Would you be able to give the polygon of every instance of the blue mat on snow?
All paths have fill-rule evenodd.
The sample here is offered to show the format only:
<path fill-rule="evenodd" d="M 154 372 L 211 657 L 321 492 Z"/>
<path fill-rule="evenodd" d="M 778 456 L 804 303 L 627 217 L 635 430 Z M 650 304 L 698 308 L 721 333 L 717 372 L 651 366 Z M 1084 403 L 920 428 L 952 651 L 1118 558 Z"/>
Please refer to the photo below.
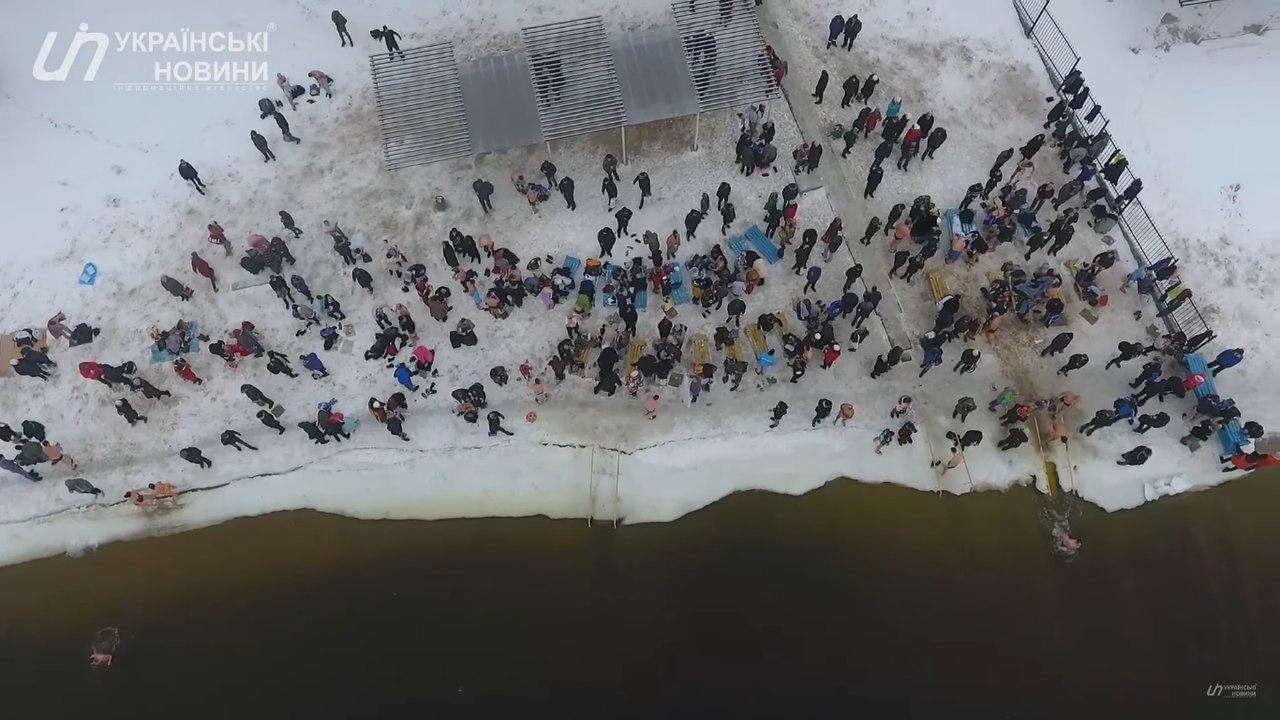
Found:
<path fill-rule="evenodd" d="M 150 360 L 152 364 L 170 363 L 178 359 L 178 355 L 171 353 L 166 350 L 158 348 L 153 344 L 151 347 L 151 356 Z M 196 322 L 190 323 L 192 338 L 187 347 L 184 349 L 184 353 L 190 353 L 198 351 L 200 347 L 200 342 L 197 337 L 199 333 L 198 329 L 200 325 Z"/>
<path fill-rule="evenodd" d="M 673 263 L 670 278 L 672 289 L 672 300 L 677 305 L 691 302 L 692 296 L 687 276 L 682 264 L 678 263 Z"/>
<path fill-rule="evenodd" d="M 972 223 L 965 224 L 960 222 L 958 209 L 947 209 L 944 213 L 943 217 L 945 226 L 949 232 L 949 237 L 958 234 L 968 235 L 975 229 Z"/>
<path fill-rule="evenodd" d="M 763 257 L 771 264 L 777 263 L 780 259 L 780 251 L 757 225 L 752 225 L 746 232 L 745 236 L 758 253 Z"/>
<path fill-rule="evenodd" d="M 582 263 L 581 259 L 573 256 L 566 256 L 564 261 L 562 267 L 566 269 L 571 277 L 576 277 L 577 272 Z"/>
<path fill-rule="evenodd" d="M 643 289 L 636 292 L 633 299 L 634 301 L 634 306 L 639 310 L 643 310 L 647 308 L 648 302 L 648 293 L 647 289 Z"/>
<path fill-rule="evenodd" d="M 1213 378 L 1202 355 L 1197 352 L 1184 356 L 1184 363 L 1190 372 L 1204 374 L 1207 380 L 1194 391 L 1197 398 L 1202 398 L 1209 394 L 1218 395 Z M 1222 446 L 1224 456 L 1234 455 L 1240 447 L 1249 441 L 1236 420 L 1233 420 L 1219 431 L 1219 436 Z"/>

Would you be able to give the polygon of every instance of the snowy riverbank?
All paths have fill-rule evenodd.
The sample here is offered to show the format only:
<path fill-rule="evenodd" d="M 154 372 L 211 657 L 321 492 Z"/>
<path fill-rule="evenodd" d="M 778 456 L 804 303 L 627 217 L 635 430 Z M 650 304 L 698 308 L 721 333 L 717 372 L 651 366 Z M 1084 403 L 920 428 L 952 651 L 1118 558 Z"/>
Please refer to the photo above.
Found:
<path fill-rule="evenodd" d="M 562 142 L 552 147 L 555 164 L 578 180 L 579 211 L 571 214 L 556 196 L 534 217 L 505 180 L 514 169 L 531 174 L 544 157 L 542 147 L 390 173 L 382 169 L 366 62 L 373 46 L 362 28 L 387 22 L 405 33 L 405 47 L 452 35 L 465 55 L 510 48 L 520 25 L 602 11 L 614 31 L 666 21 L 667 3 L 645 0 L 616 13 L 612 0 L 594 0 L 566 15 L 504 2 L 477 2 L 460 11 L 364 1 L 343 7 L 361 49 L 339 49 L 325 7 L 236 1 L 229 6 L 239 28 L 279 27 L 269 55 L 272 69 L 296 78 L 317 67 L 338 78 L 336 97 L 288 114 L 302 146 L 286 146 L 253 106 L 267 91 L 135 93 L 110 86 L 141 68 L 112 53 L 94 84 L 37 83 L 26 73 L 46 30 L 87 22 L 96 30 L 136 30 L 162 20 L 176 28 L 220 23 L 228 6 L 180 11 L 140 3 L 107 15 L 88 2 L 27 11 L 17 20 L 22 41 L 0 49 L 7 93 L 0 111 L 14 132 L 2 139 L 16 191 L 4 195 L 5 235 L 3 330 L 42 325 L 57 310 L 104 329 L 95 344 L 53 352 L 61 370 L 47 385 L 27 378 L 0 378 L 0 421 L 40 420 L 82 467 L 76 474 L 46 467 L 44 483 L 0 475 L 0 562 L 12 562 L 128 537 L 207 525 L 235 517 L 304 507 L 360 517 L 421 518 L 545 515 L 645 522 L 672 520 L 743 488 L 802 493 L 839 476 L 953 493 L 1004 488 L 1043 476 L 1043 460 L 1034 442 L 1004 454 L 993 447 L 1002 433 L 984 406 L 969 419 L 989 439 L 968 453 L 965 466 L 940 478 L 929 461 L 946 458 L 952 404 L 964 394 L 984 405 L 998 387 L 1016 383 L 1030 398 L 1075 389 L 1085 400 L 1067 416 L 1073 427 L 1124 392 L 1130 373 L 1105 373 L 1099 367 L 1118 341 L 1143 331 L 1130 317 L 1140 301 L 1123 295 L 1096 326 L 1079 328 L 1072 351 L 1087 351 L 1096 362 L 1064 383 L 1036 359 L 1044 328 L 1016 329 L 978 345 L 985 358 L 974 375 L 951 373 L 958 347 L 923 381 L 906 365 L 877 383 L 866 379 L 874 356 L 889 347 L 883 326 L 828 372 L 813 366 L 800 384 L 758 385 L 753 372 L 732 395 L 719 381 L 690 408 L 678 388 L 665 388 L 658 421 L 646 421 L 638 400 L 592 396 L 590 379 L 571 376 L 539 407 L 523 384 L 493 387 L 487 369 L 529 361 L 539 370 L 565 331 L 563 307 L 546 312 L 536 300 L 499 321 L 459 301 L 447 324 L 436 324 L 416 300 L 411 304 L 424 343 L 438 350 L 439 395 L 412 398 L 404 444 L 367 418 L 363 403 L 398 389 L 385 367 L 360 358 L 372 338 L 372 309 L 409 299 L 381 273 L 384 241 L 393 242 L 440 285 L 451 284 L 437 247 L 451 227 L 490 235 L 523 258 L 595 255 L 595 231 L 613 222 L 596 190 L 600 156 L 616 149 L 612 135 Z M 984 2 L 979 13 L 915 1 L 870 6 L 855 52 L 821 51 L 821 29 L 836 3 L 776 6 L 791 98 L 801 103 L 820 66 L 834 78 L 822 116 L 801 110 L 800 128 L 782 101 L 771 107 L 783 156 L 801 140 L 801 127 L 838 120 L 838 82 L 847 72 L 880 72 L 879 106 L 898 94 L 913 116 L 930 109 L 953 134 L 936 159 L 905 174 L 887 168 L 879 200 L 845 199 L 842 186 L 861 186 L 873 144 L 861 142 L 846 161 L 828 144 L 823 170 L 828 186 L 800 196 L 800 226 L 821 229 L 841 215 L 851 244 L 825 267 L 818 295 L 837 296 L 851 255 L 868 268 L 863 279 L 887 292 L 880 311 L 915 335 L 932 323 L 927 283 L 887 280 L 884 244 L 856 245 L 868 218 L 924 192 L 952 205 L 999 151 L 1037 133 L 1048 83 L 1007 2 Z M 352 352 L 321 353 L 332 375 L 321 381 L 267 375 L 259 361 L 231 371 L 206 352 L 192 357 L 204 386 L 182 384 L 166 365 L 146 365 L 146 328 L 195 319 L 214 337 L 251 318 L 272 345 L 292 356 L 321 349 L 314 334 L 295 339 L 296 324 L 265 287 L 215 294 L 186 268 L 192 249 L 213 261 L 224 286 L 245 274 L 205 242 L 205 224 L 217 218 L 239 249 L 250 232 L 274 234 L 279 209 L 291 211 L 306 234 L 289 243 L 311 288 L 339 296 L 357 331 Z M 742 179 L 731 164 L 738 120 L 726 111 L 702 117 L 702 148 L 691 151 L 692 119 L 629 130 L 621 200 L 634 202 L 633 174 L 648 171 L 656 193 L 630 225 L 665 236 L 722 179 L 732 182 L 740 232 L 758 219 L 766 197 L 793 179 L 788 171 Z M 1110 511 L 1147 502 L 1149 482 L 1176 479 L 1179 488 L 1207 487 L 1225 480 L 1208 448 L 1190 457 L 1170 430 L 1141 437 L 1157 454 L 1146 466 L 1117 472 L 1114 458 L 1140 440 L 1122 427 L 1046 451 L 1065 469 L 1064 486 Z M 138 362 L 142 375 L 175 395 L 157 402 L 130 397 L 150 423 L 131 428 L 112 411 L 116 394 L 75 375 L 78 361 Z M 451 415 L 448 391 L 480 380 L 517 437 L 499 442 Z M 314 447 L 292 426 L 329 398 L 366 422 L 349 444 Z M 375 296 L 356 288 L 319 230 L 323 219 L 336 220 L 375 255 Z M 748 317 L 791 309 L 803 283 L 784 263 L 768 267 L 767 283 L 748 298 Z M 871 442 L 900 394 L 916 396 L 917 442 L 873 455 Z M 118 501 L 123 492 L 159 478 L 187 489 L 178 511 L 145 513 Z M 259 426 L 238 386 L 250 381 L 285 405 L 285 437 Z M 848 428 L 807 428 L 821 396 L 859 408 Z M 476 321 L 479 346 L 450 351 L 445 335 L 460 316 Z M 973 294 L 984 273 L 1019 254 L 1005 247 L 973 268 L 954 288 Z M 211 195 L 195 196 L 173 173 L 179 156 L 199 167 Z M 494 214 L 482 216 L 467 188 L 478 175 L 497 185 Z M 677 320 L 708 336 L 724 316 L 683 307 Z M 720 239 L 714 213 L 680 253 L 707 252 Z M 197 290 L 191 303 L 179 303 L 159 289 L 160 274 L 173 274 Z M 105 491 L 97 502 L 65 493 L 62 479 L 81 474 Z M 238 428 L 262 453 L 235 453 L 218 445 L 217 434 Z M 247 138 L 250 128 L 268 135 L 280 162 L 263 165 Z M 203 447 L 216 465 L 195 471 L 175 454 L 186 444 Z M 783 399 L 792 411 L 778 431 L 766 431 L 768 409 Z M 83 262 L 95 261 L 102 277 L 94 289 L 74 284 Z M 1086 229 L 1071 251 L 1088 258 L 1103 245 Z M 642 337 L 653 337 L 659 314 L 655 303 L 639 317 Z M 623 240 L 615 255 L 644 254 L 643 245 Z M 941 88 L 937 62 L 957 57 Z M 446 213 L 431 208 L 437 193 L 451 202 Z M 1223 323 L 1224 339 L 1243 329 Z M 590 328 L 614 313 L 600 309 Z M 1248 414 L 1261 398 L 1241 401 Z M 907 39 L 912 52 L 892 54 Z M 536 407 L 537 424 L 521 420 Z"/>

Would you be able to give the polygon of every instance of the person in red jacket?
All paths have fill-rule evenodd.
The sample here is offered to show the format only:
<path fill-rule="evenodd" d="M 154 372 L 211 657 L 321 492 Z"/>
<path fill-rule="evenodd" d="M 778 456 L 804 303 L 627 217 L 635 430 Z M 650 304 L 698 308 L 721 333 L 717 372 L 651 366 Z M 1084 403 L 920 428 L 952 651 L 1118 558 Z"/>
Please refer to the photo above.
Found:
<path fill-rule="evenodd" d="M 210 280 L 214 292 L 218 292 L 218 289 L 215 272 L 206 260 L 193 251 L 190 256 L 192 270 L 199 275 L 205 277 Z"/>
<path fill-rule="evenodd" d="M 199 385 L 203 383 L 202 379 L 198 377 L 196 373 L 185 359 L 180 358 L 175 361 L 173 366 L 175 371 L 183 380 Z"/>
<path fill-rule="evenodd" d="M 824 369 L 828 369 L 834 366 L 840 356 L 841 352 L 840 346 L 836 344 L 832 344 L 825 349 L 823 355 L 823 359 L 821 367 Z"/>
<path fill-rule="evenodd" d="M 109 387 L 113 387 L 112 383 L 103 377 L 103 370 L 100 364 L 92 361 L 86 361 L 79 364 L 79 371 L 82 377 L 88 380 L 93 380 L 101 382 Z"/>
<path fill-rule="evenodd" d="M 918 142 L 923 138 L 923 133 L 920 129 L 918 124 L 913 124 L 906 133 L 904 140 L 908 144 L 913 144 Z"/>
<path fill-rule="evenodd" d="M 1230 467 L 1223 468 L 1223 472 L 1232 472 L 1242 470 L 1250 470 L 1268 467 L 1280 466 L 1280 457 L 1269 454 L 1236 452 L 1229 460 Z"/>
<path fill-rule="evenodd" d="M 864 127 L 864 139 L 868 137 L 875 129 L 882 117 L 881 112 L 877 107 L 867 116 Z"/>
<path fill-rule="evenodd" d="M 224 229 L 215 221 L 208 224 L 209 242 L 213 244 L 222 246 L 227 256 L 232 255 L 232 250 L 231 245 L 225 235 Z"/>

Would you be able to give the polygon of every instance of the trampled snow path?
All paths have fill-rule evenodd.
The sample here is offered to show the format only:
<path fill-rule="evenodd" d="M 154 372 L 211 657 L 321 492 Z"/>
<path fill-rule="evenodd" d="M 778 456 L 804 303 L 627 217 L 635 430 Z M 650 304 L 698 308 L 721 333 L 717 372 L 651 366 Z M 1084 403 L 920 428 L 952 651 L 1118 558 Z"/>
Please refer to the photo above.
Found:
<path fill-rule="evenodd" d="M 142 517 L 126 506 L 57 513 L 84 504 L 83 496 L 67 496 L 56 468 L 38 485 L 7 474 L 0 479 L 5 561 L 119 537 L 289 508 L 310 507 L 364 517 L 583 516 L 589 506 L 590 451 L 549 445 L 657 446 L 620 460 L 618 512 L 630 522 L 672 519 L 740 488 L 803 492 L 839 475 L 956 492 L 1024 483 L 1041 465 L 1033 445 L 999 454 L 995 423 L 983 407 L 969 421 L 989 438 L 968 456 L 967 474 L 952 472 L 941 485 L 929 464 L 931 447 L 940 456 L 951 405 L 963 393 L 984 402 L 1009 377 L 1040 394 L 1062 390 L 1029 349 L 1044 333 L 1009 333 L 979 346 L 985 356 L 978 373 L 958 378 L 944 366 L 917 382 L 907 366 L 874 384 L 866 378 L 872 359 L 888 345 L 879 331 L 829 372 L 813 368 L 798 386 L 750 387 L 731 396 L 719 384 L 690 409 L 667 387 L 658 422 L 645 421 L 637 400 L 591 397 L 589 380 L 569 377 L 530 426 L 519 420 L 533 405 L 530 391 L 517 384 L 497 389 L 487 378 L 488 367 L 545 362 L 563 332 L 563 310 L 544 311 L 535 300 L 500 322 L 459 303 L 445 327 L 411 303 L 424 342 L 438 350 L 440 396 L 412 399 L 407 446 L 367 420 L 349 446 L 316 448 L 295 427 L 282 439 L 258 425 L 237 386 L 249 380 L 286 405 L 289 425 L 313 414 L 315 402 L 337 397 L 340 409 L 359 417 L 369 395 L 384 397 L 396 388 L 388 370 L 358 357 L 371 340 L 373 307 L 407 299 L 378 273 L 373 298 L 356 288 L 318 230 L 322 218 L 363 233 L 374 256 L 391 239 L 438 284 L 449 284 L 437 247 L 450 227 L 489 234 L 526 260 L 536 255 L 594 254 L 596 229 L 612 222 L 598 193 L 599 159 L 615 140 L 608 136 L 555 144 L 553 160 L 578 181 L 579 211 L 570 214 L 556 196 L 534 217 L 504 179 L 515 169 L 533 174 L 541 148 L 389 174 L 381 170 L 364 53 L 375 49 L 361 28 L 387 22 L 405 34 L 407 46 L 450 34 L 467 54 L 509 46 L 518 24 L 613 9 L 595 0 L 571 11 L 536 7 L 502 13 L 505 3 L 471 3 L 464 11 L 364 3 L 343 7 L 361 51 L 338 48 L 324 10 L 300 4 L 231 3 L 230 11 L 244 29 L 278 23 L 269 62 L 293 78 L 319 67 L 338 77 L 337 96 L 288 114 L 302 146 L 287 146 L 253 108 L 256 98 L 274 91 L 139 95 L 87 85 L 54 88 L 22 76 L 48 26 L 149 27 L 141 18 L 172 19 L 175 29 L 218 21 L 210 8 L 185 14 L 131 6 L 108 20 L 86 5 L 25 12 L 15 24 L 33 40 L 5 47 L 5 117 L 20 131 L 4 139 L 21 191 L 7 195 L 12 238 L 49 237 L 58 241 L 8 248 L 19 260 L 0 272 L 16 288 L 2 314 L 8 327 L 39 326 L 57 309 L 105 328 L 97 344 L 55 353 L 62 371 L 46 388 L 29 379 L 0 379 L 0 417 L 14 425 L 26 416 L 41 420 L 110 499 L 159 476 L 189 488 L 233 482 L 227 489 L 187 496 L 180 513 Z M 823 229 L 838 209 L 854 241 L 870 216 L 924 192 L 952 204 L 1002 147 L 1019 145 L 1036 130 L 1047 86 L 1011 10 L 999 1 L 984 15 L 905 2 L 869 6 L 854 53 L 821 52 L 829 8 L 779 3 L 781 50 L 790 63 L 789 93 L 802 102 L 823 58 L 837 86 L 844 73 L 872 67 L 882 78 L 878 102 L 900 94 L 912 115 L 928 106 L 952 135 L 939 157 L 903 175 L 889 166 L 875 206 L 852 206 L 835 187 L 801 196 L 801 226 Z M 359 329 L 353 355 L 321 352 L 333 378 L 281 380 L 253 361 L 232 372 L 209 354 L 195 356 L 204 387 L 184 385 L 164 367 L 143 367 L 142 375 L 176 393 L 171 403 L 130 398 L 151 423 L 131 429 L 110 408 L 115 395 L 74 375 L 82 359 L 145 364 L 146 329 L 185 317 L 215 336 L 250 318 L 289 356 L 320 349 L 314 334 L 295 340 L 296 325 L 265 287 L 215 295 L 185 267 L 193 248 L 214 263 L 225 284 L 245 274 L 204 242 L 206 222 L 218 218 L 239 249 L 250 232 L 276 233 L 279 209 L 290 210 L 307 234 L 290 243 L 311 288 L 336 294 Z M 652 175 L 656 195 L 632 221 L 633 230 L 666 233 L 723 178 L 733 184 L 739 231 L 758 219 L 766 196 L 790 180 L 790 175 L 742 179 L 730 160 L 738 123 L 730 112 L 704 118 L 702 150 L 689 151 L 693 122 L 662 123 L 630 132 L 621 200 L 635 200 L 631 177 L 641 169 Z M 1072 448 L 1077 492 L 1111 510 L 1145 502 L 1144 481 L 1180 474 L 1196 485 L 1222 481 L 1207 450 L 1188 462 L 1173 433 L 1145 436 L 1157 455 L 1145 468 L 1115 471 L 1114 456 L 1138 442 L 1126 429 L 1114 428 Z M 500 443 L 451 416 L 447 392 L 480 379 L 517 437 Z M 928 437 L 877 456 L 868 451 L 897 394 L 914 393 Z M 1074 342 L 1101 363 L 1118 339 L 1140 332 L 1123 302 Z M 791 308 L 802 283 L 781 264 L 771 267 L 766 285 L 748 298 L 748 316 Z M 1072 383 L 1090 413 L 1121 393 L 1129 376 L 1094 369 Z M 859 413 L 848 429 L 805 430 L 817 398 L 854 402 Z M 925 280 L 896 290 L 906 328 L 920 332 L 932 312 Z M 647 0 L 607 14 L 613 29 L 656 22 L 667 6 Z M 841 164 L 858 190 L 872 146 L 861 143 L 847 162 L 828 143 L 824 171 Z M 461 315 L 477 321 L 480 346 L 451 352 L 444 336 Z M 211 190 L 204 199 L 179 184 L 172 167 L 180 156 L 195 163 Z M 467 187 L 479 175 L 498 185 L 495 215 L 482 218 Z M 217 445 L 216 434 L 237 427 L 264 452 L 237 454 Z M 785 156 L 801 137 L 788 112 L 775 102 L 779 149 Z M 161 272 L 184 279 L 198 294 L 180 305 L 158 287 Z M 838 294 L 847 258 L 829 263 L 818 289 L 826 301 Z M 267 135 L 281 162 L 263 165 L 246 137 L 252 127 Z M 198 472 L 175 456 L 187 444 L 201 445 L 216 465 Z M 714 212 L 682 254 L 707 251 L 718 238 Z M 91 258 L 102 268 L 102 282 L 91 291 L 73 285 L 81 263 Z M 708 334 L 722 318 L 683 307 L 678 320 Z M 793 408 L 781 431 L 765 432 L 767 410 L 781 398 Z M 884 246 L 853 247 L 871 282 Z M 656 305 L 641 316 L 641 335 L 654 336 Z M 972 271 L 971 292 L 983 270 L 1007 258 L 999 252 Z M 1097 248 L 1077 238 L 1071 251 L 1090 257 Z M 430 208 L 436 193 L 450 199 L 445 214 Z M 829 90 L 826 113 L 838 108 L 838 92 Z"/>

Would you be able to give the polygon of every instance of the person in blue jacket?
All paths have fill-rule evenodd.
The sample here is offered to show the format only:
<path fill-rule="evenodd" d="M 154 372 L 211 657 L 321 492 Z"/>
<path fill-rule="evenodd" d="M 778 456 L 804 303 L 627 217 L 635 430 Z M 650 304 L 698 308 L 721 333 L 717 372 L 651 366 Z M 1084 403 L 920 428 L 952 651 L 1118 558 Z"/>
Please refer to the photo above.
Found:
<path fill-rule="evenodd" d="M 1113 406 L 1116 417 L 1122 418 L 1132 425 L 1137 415 L 1137 404 L 1133 396 L 1125 396 L 1114 401 Z"/>
<path fill-rule="evenodd" d="M 765 374 L 777 361 L 774 349 L 768 349 L 767 351 L 758 355 L 757 360 L 759 365 L 758 374 Z"/>
<path fill-rule="evenodd" d="M 316 354 L 313 352 L 299 357 L 305 368 L 311 372 L 313 378 L 320 379 L 328 376 L 329 374 L 323 363 Z"/>
<path fill-rule="evenodd" d="M 842 15 L 838 14 L 831 19 L 829 26 L 829 34 L 826 48 L 830 48 L 835 46 L 837 42 L 837 38 L 841 35 L 845 27 L 845 20 Z"/>
<path fill-rule="evenodd" d="M 1235 348 L 1221 351 L 1214 360 L 1206 365 L 1211 372 L 1212 376 L 1216 376 L 1221 371 L 1235 366 L 1243 360 L 1244 352 L 1243 348 Z"/>
<path fill-rule="evenodd" d="M 412 392 L 416 392 L 419 388 L 412 383 L 413 373 L 404 363 L 399 363 L 394 372 L 395 380 L 404 387 Z"/>

